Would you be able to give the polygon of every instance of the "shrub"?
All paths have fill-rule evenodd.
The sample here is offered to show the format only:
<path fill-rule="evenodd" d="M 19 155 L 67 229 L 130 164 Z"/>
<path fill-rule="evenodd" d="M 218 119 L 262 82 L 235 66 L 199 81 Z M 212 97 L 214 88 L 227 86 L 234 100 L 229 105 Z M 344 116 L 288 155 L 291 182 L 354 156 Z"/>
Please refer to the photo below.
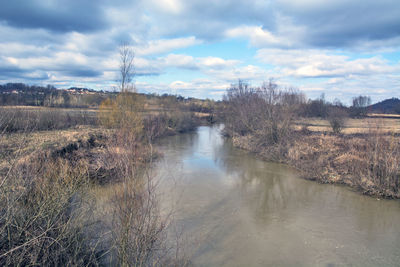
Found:
<path fill-rule="evenodd" d="M 361 181 L 363 177 L 369 179 L 382 190 L 387 190 L 393 192 L 398 193 L 400 188 L 400 144 L 397 136 L 384 134 L 378 123 L 373 126 L 370 125 L 369 132 L 365 141 L 365 164 L 356 172 Z"/>
<path fill-rule="evenodd" d="M 335 134 L 339 134 L 342 130 L 345 125 L 345 122 L 347 117 L 347 113 L 343 108 L 337 107 L 333 106 L 335 107 L 330 107 L 329 111 L 328 112 L 328 120 L 331 126 L 332 130 Z"/>
<path fill-rule="evenodd" d="M 0 187 L 0 265 L 44 265 L 48 266 L 67 265 L 81 265 L 96 264 L 98 257 L 95 249 L 90 247 L 88 236 L 90 229 L 87 224 L 90 213 L 90 206 L 85 201 L 84 189 L 87 185 L 86 166 L 80 163 L 74 166 L 63 160 L 52 160 L 46 157 L 41 157 L 29 163 L 10 170 L 10 174 Z"/>
<path fill-rule="evenodd" d="M 271 145 L 285 142 L 292 131 L 292 123 L 296 114 L 295 111 L 301 106 L 304 101 L 304 96 L 296 91 L 291 89 L 287 90 L 280 90 L 277 85 L 271 81 L 268 83 L 264 83 L 261 87 L 257 88 L 250 87 L 249 85 L 240 81 L 237 85 L 232 86 L 224 97 L 226 105 L 224 117 L 226 121 L 226 130 L 229 135 L 242 135 L 251 134 L 257 136 L 261 145 Z"/>
<path fill-rule="evenodd" d="M 139 95 L 135 93 L 126 92 L 122 92 L 114 99 L 107 99 L 101 103 L 99 111 L 99 117 L 101 124 L 107 127 L 125 129 L 129 131 L 134 135 L 138 135 L 142 132 L 143 128 L 143 122 L 141 114 L 139 113 L 143 111 L 143 99 Z"/>

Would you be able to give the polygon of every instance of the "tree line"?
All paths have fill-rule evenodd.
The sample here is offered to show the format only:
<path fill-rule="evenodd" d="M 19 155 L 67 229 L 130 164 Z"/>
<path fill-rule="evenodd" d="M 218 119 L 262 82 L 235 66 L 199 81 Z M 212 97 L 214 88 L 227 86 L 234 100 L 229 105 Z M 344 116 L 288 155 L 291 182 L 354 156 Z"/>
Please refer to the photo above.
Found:
<path fill-rule="evenodd" d="M 223 101 L 222 116 L 226 123 L 226 132 L 244 135 L 250 133 L 258 135 L 263 134 L 262 139 L 277 144 L 279 139 L 287 139 L 288 135 L 291 131 L 292 123 L 298 118 L 304 117 L 305 118 L 316 117 L 327 119 L 330 123 L 334 132 L 339 133 L 344 126 L 344 122 L 347 117 L 360 118 L 367 116 L 371 102 L 371 97 L 361 95 L 353 98 L 352 104 L 349 108 L 337 99 L 332 102 L 326 101 L 323 93 L 319 98 L 312 100 L 306 98 L 305 94 L 294 88 L 280 88 L 272 79 L 258 87 L 254 87 L 240 80 L 235 84 L 231 85 L 224 97 Z"/>

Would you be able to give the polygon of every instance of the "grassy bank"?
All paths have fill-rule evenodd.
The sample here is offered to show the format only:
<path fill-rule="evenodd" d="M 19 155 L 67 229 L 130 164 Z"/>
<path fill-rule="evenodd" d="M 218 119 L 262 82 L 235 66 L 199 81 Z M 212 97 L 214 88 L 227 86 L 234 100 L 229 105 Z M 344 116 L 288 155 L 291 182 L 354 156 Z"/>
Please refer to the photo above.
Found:
<path fill-rule="evenodd" d="M 400 138 L 398 134 L 388 132 L 370 123 L 370 128 L 358 130 L 362 133 L 336 135 L 330 132 L 312 131 L 295 131 L 289 140 L 283 144 L 262 145 L 258 137 L 251 134 L 242 136 L 236 135 L 232 136 L 233 145 L 252 152 L 267 160 L 283 162 L 295 167 L 300 170 L 304 178 L 324 183 L 330 183 L 345 184 L 364 194 L 389 198 L 400 198 Z"/>
<path fill-rule="evenodd" d="M 174 112 L 161 111 L 156 114 L 147 114 L 140 110 L 134 109 L 128 110 L 129 106 L 122 106 L 122 110 L 108 109 L 102 111 L 114 124 L 105 125 L 96 110 L 87 110 L 47 108 L 38 108 L 32 109 L 7 107 L 0 115 L 0 265 L 90 266 L 96 265 L 149 266 L 168 266 L 185 265 L 186 261 L 179 251 L 178 242 L 168 237 L 170 221 L 167 210 L 161 213 L 158 201 L 157 183 L 152 172 L 152 161 L 157 155 L 151 144 L 157 139 L 163 136 L 192 130 L 202 121 L 190 112 L 178 110 Z M 97 188 L 105 188 L 111 186 L 106 198 L 93 195 Z"/>
<path fill-rule="evenodd" d="M 340 105 L 326 104 L 323 100 L 319 100 L 316 111 L 324 111 L 326 118 L 320 117 L 307 117 L 303 111 L 312 109 L 314 102 L 307 102 L 301 92 L 291 89 L 279 89 L 277 85 L 270 81 L 256 88 L 240 82 L 228 90 L 225 99 L 223 115 L 225 123 L 225 134 L 231 137 L 235 146 L 252 152 L 267 160 L 286 163 L 299 169 L 304 178 L 318 181 L 324 183 L 338 183 L 347 185 L 365 194 L 390 198 L 400 198 L 400 120 L 395 116 L 387 117 L 378 116 L 355 118 L 346 118 L 346 109 Z"/>

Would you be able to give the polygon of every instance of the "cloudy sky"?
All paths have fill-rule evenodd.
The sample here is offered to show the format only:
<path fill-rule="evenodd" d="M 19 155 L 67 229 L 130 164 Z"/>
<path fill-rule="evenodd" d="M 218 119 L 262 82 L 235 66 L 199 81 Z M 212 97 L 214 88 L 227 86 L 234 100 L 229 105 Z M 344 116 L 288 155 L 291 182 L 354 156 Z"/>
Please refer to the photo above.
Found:
<path fill-rule="evenodd" d="M 0 0 L 0 83 L 15 82 L 43 85 L 51 84 L 61 88 L 78 86 L 110 90 L 117 80 L 118 56 L 118 46 L 122 43 L 131 43 L 135 50 L 136 86 L 140 92 L 171 93 L 197 97 L 219 99 L 230 84 L 242 79 L 256 86 L 272 77 L 283 86 L 292 86 L 304 91 L 312 99 L 324 92 L 328 101 L 338 97 L 348 104 L 351 98 L 359 94 L 370 95 L 374 102 L 391 97 L 400 97 L 400 0 L 218 0 L 29 0 Z"/>

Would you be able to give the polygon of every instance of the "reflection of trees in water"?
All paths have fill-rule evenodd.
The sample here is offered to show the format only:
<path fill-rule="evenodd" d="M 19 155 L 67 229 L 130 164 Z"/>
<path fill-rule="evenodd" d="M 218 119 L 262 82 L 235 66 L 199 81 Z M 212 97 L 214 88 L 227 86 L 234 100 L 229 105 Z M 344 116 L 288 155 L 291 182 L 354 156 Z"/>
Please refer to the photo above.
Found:
<path fill-rule="evenodd" d="M 264 162 L 247 153 L 234 148 L 230 142 L 226 141 L 220 146 L 214 148 L 214 160 L 230 177 L 238 177 L 236 182 L 245 204 L 250 210 L 256 221 L 264 225 L 274 219 L 279 220 L 294 220 L 298 217 L 303 216 L 313 217 L 317 220 L 321 219 L 330 222 L 333 228 L 338 227 L 345 227 L 359 231 L 363 234 L 369 242 L 386 232 L 392 233 L 392 240 L 397 239 L 396 244 L 400 244 L 400 232 L 396 231 L 400 217 L 400 201 L 381 201 L 358 194 L 340 186 L 322 185 L 298 178 L 295 172 L 285 165 Z"/>
<path fill-rule="evenodd" d="M 171 136 L 163 139 L 161 141 L 162 150 L 169 152 L 177 152 L 176 155 L 177 156 L 181 158 L 184 158 L 193 153 L 196 148 L 196 143 L 198 143 L 199 136 L 196 132 L 194 133 L 188 133 Z"/>
<path fill-rule="evenodd" d="M 229 141 L 216 148 L 215 154 L 215 162 L 230 176 L 237 177 L 237 184 L 244 199 L 254 213 L 255 219 L 264 221 L 270 216 L 282 215 L 289 216 L 284 214 L 296 208 L 300 208 L 316 198 L 323 193 L 321 189 L 314 186 L 303 186 L 306 181 L 294 179 L 295 174 L 286 166 L 279 164 L 264 162 L 255 158 L 255 157 L 232 147 L 232 145 Z"/>
<path fill-rule="evenodd" d="M 392 258 L 388 253 L 399 247 L 400 241 L 400 233 L 397 228 L 400 220 L 400 201 L 378 201 L 372 198 L 363 196 L 340 186 L 323 185 L 297 178 L 296 172 L 284 165 L 264 162 L 241 150 L 233 148 L 231 141 L 223 139 L 216 128 L 201 128 L 197 133 L 181 135 L 170 137 L 163 141 L 163 145 L 173 160 L 182 161 L 203 149 L 212 153 L 205 156 L 212 159 L 221 172 L 219 179 L 232 179 L 228 187 L 222 185 L 221 190 L 226 191 L 228 195 L 216 202 L 210 203 L 196 219 L 200 224 L 205 217 L 214 222 L 203 227 L 210 227 L 209 233 L 220 233 L 211 241 L 215 242 L 232 229 L 236 229 L 233 223 L 239 223 L 238 221 L 221 218 L 233 213 L 227 211 L 236 206 L 260 226 L 267 227 L 274 222 L 290 223 L 295 221 L 299 222 L 298 226 L 319 231 L 325 236 L 330 235 L 331 239 L 342 240 L 347 240 L 349 245 L 354 245 L 354 249 L 377 250 L 381 247 L 388 249 L 384 254 Z M 173 174 L 178 172 L 176 168 L 172 168 Z"/>

